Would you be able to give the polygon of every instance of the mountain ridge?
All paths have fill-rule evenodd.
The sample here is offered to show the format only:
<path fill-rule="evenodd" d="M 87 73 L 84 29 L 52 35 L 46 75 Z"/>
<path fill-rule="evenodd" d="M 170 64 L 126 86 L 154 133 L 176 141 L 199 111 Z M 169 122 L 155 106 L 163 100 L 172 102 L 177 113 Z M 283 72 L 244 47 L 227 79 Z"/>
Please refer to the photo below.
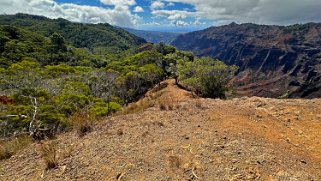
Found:
<path fill-rule="evenodd" d="M 140 180 L 204 180 L 215 178 L 222 180 L 231 180 L 231 178 L 239 180 L 320 180 L 321 157 L 319 141 L 321 137 L 320 132 L 321 127 L 319 119 L 321 116 L 319 112 L 321 105 L 321 99 L 308 100 L 298 99 L 284 100 L 254 97 L 250 98 L 237 98 L 229 100 L 205 99 L 196 97 L 190 92 L 181 89 L 175 85 L 175 80 L 166 80 L 147 93 L 144 98 L 124 109 L 133 110 L 132 106 L 142 106 L 148 102 L 150 106 L 130 114 L 119 114 L 98 122 L 92 129 L 92 131 L 81 137 L 73 131 L 60 135 L 54 140 L 46 140 L 39 143 L 36 142 L 7 160 L 0 160 L 0 178 L 4 180 L 9 179 L 18 180 L 22 178 L 29 180 Z M 41 154 L 41 147 L 55 144 L 57 167 L 46 171 L 46 165 Z"/>
<path fill-rule="evenodd" d="M 250 23 L 242 24 L 231 23 L 233 24 L 216 27 L 211 27 L 204 30 L 192 32 L 180 36 L 171 44 L 182 50 L 192 51 L 196 56 L 210 56 L 221 60 L 228 64 L 234 64 L 239 65 L 240 69 L 234 81 L 235 85 L 240 86 L 239 91 L 242 95 L 272 97 L 278 97 L 290 90 L 289 97 L 303 97 L 308 98 L 321 97 L 321 70 L 320 66 L 321 58 L 320 48 L 321 38 L 321 23 L 310 23 L 301 25 L 283 26 L 258 25 Z"/>
<path fill-rule="evenodd" d="M 13 26 L 21 28 L 38 33 L 46 37 L 48 37 L 54 33 L 58 33 L 62 35 L 65 39 L 73 44 L 77 48 L 87 48 L 91 50 L 102 47 L 107 48 L 111 52 L 115 52 L 126 50 L 139 45 L 146 43 L 144 39 L 136 36 L 124 30 L 113 26 L 107 23 L 92 24 L 78 23 L 72 22 L 61 18 L 55 19 L 51 19 L 43 16 L 33 15 L 19 13 L 14 15 L 0 15 L 0 25 L 6 25 Z"/>

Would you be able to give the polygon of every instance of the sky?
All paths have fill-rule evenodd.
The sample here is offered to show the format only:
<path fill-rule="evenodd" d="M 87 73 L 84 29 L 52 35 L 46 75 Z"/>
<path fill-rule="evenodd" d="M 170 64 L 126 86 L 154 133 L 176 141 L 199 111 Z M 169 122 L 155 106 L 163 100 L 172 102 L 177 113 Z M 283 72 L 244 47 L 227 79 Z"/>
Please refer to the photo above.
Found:
<path fill-rule="evenodd" d="M 23 13 L 41 15 L 51 18 L 63 18 L 74 22 L 91 23 L 108 23 L 117 26 L 146 30 L 177 32 L 186 32 L 198 30 L 213 26 L 228 24 L 232 22 L 283 25 L 312 22 L 321 22 L 321 0 L 0 0 L 0 14 L 8 14 Z"/>

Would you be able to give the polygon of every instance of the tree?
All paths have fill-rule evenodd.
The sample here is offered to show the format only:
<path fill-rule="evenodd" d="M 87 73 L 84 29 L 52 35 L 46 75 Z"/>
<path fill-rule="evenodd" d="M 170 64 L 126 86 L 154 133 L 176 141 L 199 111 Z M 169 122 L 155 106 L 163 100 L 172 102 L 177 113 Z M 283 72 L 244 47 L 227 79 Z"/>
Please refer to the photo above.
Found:
<path fill-rule="evenodd" d="M 32 87 L 38 89 L 41 83 L 41 77 L 40 64 L 36 62 L 26 61 L 20 61 L 22 62 L 15 63 L 10 66 L 6 71 L 0 71 L 0 77 L 3 77 L 0 81 L 0 90 L 5 91 L 9 93 L 15 93 L 20 90 L 25 89 L 31 88 Z"/>
<path fill-rule="evenodd" d="M 174 53 L 176 52 L 176 48 L 172 46 L 167 45 L 162 42 L 160 43 L 155 46 L 155 50 L 160 53 L 164 55 L 171 54 L 169 53 Z"/>
<path fill-rule="evenodd" d="M 178 85 L 178 71 L 176 65 L 173 63 L 169 63 L 171 64 L 167 67 L 166 68 L 166 72 L 175 79 L 175 84 Z"/>
<path fill-rule="evenodd" d="M 52 44 L 53 52 L 56 53 L 61 52 L 59 51 L 63 52 L 67 51 L 67 48 L 65 40 L 62 35 L 61 35 L 57 33 L 53 33 L 50 37 L 50 39 Z"/>
<path fill-rule="evenodd" d="M 159 83 L 161 81 L 164 74 L 163 70 L 161 68 L 154 64 L 147 64 L 139 68 L 139 72 L 143 78 L 145 78 L 147 84 L 154 85 L 155 83 Z"/>
<path fill-rule="evenodd" d="M 95 97 L 102 98 L 105 103 L 106 101 L 107 105 L 108 112 L 107 115 L 111 114 L 110 113 L 111 108 L 110 105 L 111 99 L 115 93 L 115 89 L 116 89 L 115 85 L 118 75 L 116 72 L 110 71 L 95 71 L 97 72 L 93 72 L 93 75 L 91 83 L 91 89 L 92 93 Z"/>

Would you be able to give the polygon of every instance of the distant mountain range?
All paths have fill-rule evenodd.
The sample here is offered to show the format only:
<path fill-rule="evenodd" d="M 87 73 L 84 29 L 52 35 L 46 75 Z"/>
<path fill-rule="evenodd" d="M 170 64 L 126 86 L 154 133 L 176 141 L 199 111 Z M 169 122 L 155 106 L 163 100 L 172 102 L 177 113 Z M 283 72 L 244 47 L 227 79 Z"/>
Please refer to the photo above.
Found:
<path fill-rule="evenodd" d="M 321 24 L 313 23 L 289 26 L 271 26 L 251 24 L 238 24 L 232 23 L 232 24 L 219 27 L 213 27 L 203 30 L 180 35 L 172 44 L 180 49 L 191 51 L 198 56 L 209 56 L 223 60 L 226 64 L 237 64 L 240 68 L 234 83 L 239 86 L 239 93 L 246 95 L 252 95 L 270 97 L 277 97 L 282 95 L 286 95 L 290 97 L 302 97 L 306 98 L 321 97 Z"/>
<path fill-rule="evenodd" d="M 162 42 L 168 44 L 169 44 L 173 41 L 180 35 L 183 33 L 179 33 L 163 32 L 153 31 L 139 30 L 128 28 L 122 28 L 129 32 L 139 37 L 141 37 L 148 41 L 149 42 L 154 43 L 158 43 Z"/>

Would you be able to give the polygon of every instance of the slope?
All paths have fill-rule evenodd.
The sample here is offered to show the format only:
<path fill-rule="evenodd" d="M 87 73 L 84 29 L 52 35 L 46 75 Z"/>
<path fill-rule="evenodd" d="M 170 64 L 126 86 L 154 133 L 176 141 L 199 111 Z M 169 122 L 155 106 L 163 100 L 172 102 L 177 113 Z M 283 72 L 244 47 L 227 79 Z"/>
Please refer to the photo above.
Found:
<path fill-rule="evenodd" d="M 58 148 L 59 162 L 58 168 L 46 171 L 40 152 L 41 144 L 35 143 L 11 158 L 0 163 L 0 180 L 132 180 L 320 180 L 321 158 L 320 132 L 321 128 L 320 116 L 321 99 L 307 100 L 281 100 L 261 98 L 241 98 L 230 100 L 217 100 L 197 98 L 190 93 L 180 89 L 174 85 L 174 80 L 168 80 L 146 94 L 145 98 L 134 105 L 141 106 L 149 101 L 151 107 L 137 113 L 115 116 L 96 125 L 93 131 L 80 139 L 74 132 L 67 133 L 50 142 L 56 142 Z"/>
<path fill-rule="evenodd" d="M 93 50 L 99 48 L 104 48 L 110 52 L 121 51 L 126 50 L 139 45 L 146 42 L 145 40 L 129 33 L 124 30 L 114 27 L 106 23 L 104 24 L 92 24 L 74 23 L 61 18 L 57 19 L 51 19 L 41 16 L 22 14 L 17 14 L 15 15 L 0 15 L 0 25 L 9 25 L 24 28 L 33 32 L 38 33 L 46 37 L 48 37 L 55 32 L 59 33 L 68 41 L 72 43 L 72 45 L 78 48 L 87 48 Z"/>
<path fill-rule="evenodd" d="M 268 97 L 277 97 L 282 95 L 289 91 L 289 97 L 302 97 L 306 98 L 321 97 L 321 53 L 320 49 L 321 37 L 321 24 L 313 23 L 300 25 L 284 26 L 273 26 L 250 24 L 233 24 L 217 27 L 213 27 L 200 31 L 180 35 L 172 44 L 180 49 L 192 51 L 198 56 L 209 56 L 220 59 L 228 64 L 235 64 L 239 66 L 240 70 L 234 84 L 240 86 L 240 93 L 243 95 L 252 95 Z"/>

